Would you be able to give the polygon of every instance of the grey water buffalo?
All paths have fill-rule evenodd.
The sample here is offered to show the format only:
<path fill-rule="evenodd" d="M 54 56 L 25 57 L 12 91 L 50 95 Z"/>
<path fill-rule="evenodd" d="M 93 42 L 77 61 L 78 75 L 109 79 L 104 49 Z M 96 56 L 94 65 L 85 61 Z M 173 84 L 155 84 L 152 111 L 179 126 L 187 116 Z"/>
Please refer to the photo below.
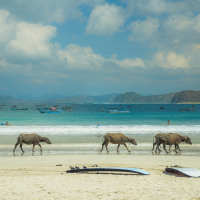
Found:
<path fill-rule="evenodd" d="M 156 135 L 155 135 L 153 139 L 153 146 L 152 151 L 154 150 L 155 144 L 156 146 L 156 150 L 155 150 L 157 153 L 157 148 L 160 152 L 161 150 L 159 148 L 160 144 L 163 144 L 163 147 L 167 154 L 168 152 L 165 147 L 167 145 L 169 145 L 169 152 L 170 150 L 172 145 L 175 145 L 175 151 L 177 154 L 177 150 L 181 151 L 180 147 L 179 146 L 180 143 L 183 142 L 190 144 L 192 144 L 192 143 L 189 137 L 187 136 L 183 136 L 176 133 L 160 133 Z"/>
<path fill-rule="evenodd" d="M 125 143 L 131 143 L 135 145 L 137 145 L 137 144 L 134 138 L 131 138 L 123 134 L 119 133 L 106 133 L 108 134 L 104 135 L 103 140 L 101 152 L 102 152 L 104 146 L 104 144 L 108 153 L 109 151 L 107 147 L 109 143 L 116 144 L 118 144 L 117 151 L 118 152 L 119 152 L 119 148 L 122 143 L 126 148 L 128 151 L 129 153 L 130 151 Z"/>
<path fill-rule="evenodd" d="M 17 141 L 13 150 L 13 154 L 15 151 L 17 146 L 20 144 L 20 147 L 23 153 L 24 153 L 24 151 L 22 147 L 23 144 L 33 144 L 32 152 L 33 151 L 34 153 L 34 149 L 35 145 L 36 145 L 40 146 L 40 150 L 42 153 L 42 148 L 40 144 L 40 142 L 44 142 L 48 144 L 51 144 L 51 142 L 48 138 L 44 137 L 41 137 L 41 136 L 34 133 L 30 134 L 20 134 L 17 139 Z"/>

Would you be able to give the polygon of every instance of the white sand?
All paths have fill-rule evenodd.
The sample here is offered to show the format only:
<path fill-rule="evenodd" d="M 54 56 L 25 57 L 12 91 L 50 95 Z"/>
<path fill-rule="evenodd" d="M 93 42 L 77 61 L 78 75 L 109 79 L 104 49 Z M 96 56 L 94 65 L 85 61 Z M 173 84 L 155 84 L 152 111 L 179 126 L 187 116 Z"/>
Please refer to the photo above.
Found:
<path fill-rule="evenodd" d="M 200 157 L 195 157 L 168 155 L 141 156 L 135 155 L 90 155 L 48 156 L 44 156 L 0 157 L 0 199 L 24 200 L 53 199 L 65 200 L 74 199 L 89 199 L 93 200 L 98 199 L 107 199 L 111 200 L 122 199 L 143 199 L 158 199 L 167 200 L 178 199 L 176 200 L 200 199 L 200 178 L 192 178 L 174 175 L 171 175 L 164 173 L 166 166 L 178 165 L 184 167 L 191 167 L 200 169 Z M 150 172 L 150 175 L 120 175 L 104 173 L 106 174 L 68 174 L 64 171 L 68 170 L 70 165 L 75 166 L 90 166 L 96 164 L 103 167 L 127 167 L 140 168 Z M 62 166 L 55 166 L 58 164 L 62 164 Z"/>

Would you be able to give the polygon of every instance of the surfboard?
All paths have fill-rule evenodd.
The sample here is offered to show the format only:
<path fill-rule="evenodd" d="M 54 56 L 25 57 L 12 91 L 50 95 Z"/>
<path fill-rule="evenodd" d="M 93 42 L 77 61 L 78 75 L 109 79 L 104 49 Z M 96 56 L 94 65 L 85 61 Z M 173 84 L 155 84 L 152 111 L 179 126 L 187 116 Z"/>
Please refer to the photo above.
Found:
<path fill-rule="evenodd" d="M 146 171 L 141 169 L 131 168 L 127 168 L 111 167 L 96 167 L 92 168 L 83 168 L 67 170 L 66 172 L 69 173 L 85 172 L 89 172 L 94 171 L 99 172 L 97 171 L 102 171 L 117 172 L 124 172 L 137 173 L 143 175 L 150 175 L 150 173 Z"/>
<path fill-rule="evenodd" d="M 166 168 L 165 171 L 169 172 L 180 173 L 187 176 L 192 177 L 200 177 L 200 171 L 199 169 L 189 168 Z"/>

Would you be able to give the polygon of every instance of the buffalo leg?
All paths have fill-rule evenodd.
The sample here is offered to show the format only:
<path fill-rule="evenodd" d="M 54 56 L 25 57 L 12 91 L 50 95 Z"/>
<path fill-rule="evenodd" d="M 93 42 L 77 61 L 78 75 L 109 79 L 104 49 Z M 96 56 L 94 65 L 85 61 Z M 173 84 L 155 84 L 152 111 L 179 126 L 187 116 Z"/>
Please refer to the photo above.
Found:
<path fill-rule="evenodd" d="M 102 152 L 103 150 L 104 144 L 102 144 L 102 149 L 99 151 Z"/>
<path fill-rule="evenodd" d="M 155 145 L 158 143 L 155 143 L 157 142 L 153 143 L 153 147 L 152 150 L 153 152 Z"/>
<path fill-rule="evenodd" d="M 42 153 L 42 148 L 40 144 L 37 145 L 40 146 L 40 150 Z"/>
<path fill-rule="evenodd" d="M 107 152 L 109 152 L 108 148 L 106 147 L 108 147 L 108 143 L 106 144 L 105 145 Z"/>
<path fill-rule="evenodd" d="M 158 145 L 157 143 L 155 150 L 156 154 L 157 153 Z"/>
<path fill-rule="evenodd" d="M 171 152 L 171 146 L 173 145 L 169 145 L 169 152 Z M 176 146 L 175 147 L 176 149 Z"/>
<path fill-rule="evenodd" d="M 104 151 L 103 150 L 103 148 L 105 144 L 105 142 L 102 143 L 102 148 L 100 152 Z"/>
<path fill-rule="evenodd" d="M 161 143 L 160 145 L 160 142 L 157 146 L 157 147 L 160 153 L 161 150 L 160 147 Z"/>
<path fill-rule="evenodd" d="M 24 153 L 24 151 L 22 147 L 23 144 L 20 144 L 20 147 L 23 153 Z"/>
<path fill-rule="evenodd" d="M 170 153 L 166 150 L 165 146 L 166 148 L 166 144 L 164 142 L 163 147 L 167 154 L 168 153 Z"/>
<path fill-rule="evenodd" d="M 159 141 L 156 146 L 155 152 L 157 153 L 157 150 L 159 150 L 159 153 L 161 151 L 159 147 L 160 145 Z"/>
<path fill-rule="evenodd" d="M 15 145 L 15 146 L 13 150 L 14 153 L 16 149 L 16 148 L 19 144 L 19 143 L 18 141 Z"/>
<path fill-rule="evenodd" d="M 178 150 L 181 151 L 181 150 L 179 146 L 179 144 L 176 145 Z"/>
<path fill-rule="evenodd" d="M 175 144 L 175 152 L 178 153 L 177 148 L 179 151 L 179 148 L 180 150 L 179 145 Z"/>
<path fill-rule="evenodd" d="M 126 147 L 126 148 L 128 151 L 129 153 L 130 151 L 125 143 L 122 144 Z"/>
<path fill-rule="evenodd" d="M 120 143 L 119 145 L 118 143 L 117 152 L 119 152 Z"/>
<path fill-rule="evenodd" d="M 35 144 L 33 144 L 32 152 L 34 152 Z"/>
<path fill-rule="evenodd" d="M 157 141 L 154 142 L 154 139 L 153 139 L 153 148 L 152 148 L 152 152 L 154 150 L 154 148 L 157 143 Z M 155 137 L 154 137 L 155 138 Z"/>

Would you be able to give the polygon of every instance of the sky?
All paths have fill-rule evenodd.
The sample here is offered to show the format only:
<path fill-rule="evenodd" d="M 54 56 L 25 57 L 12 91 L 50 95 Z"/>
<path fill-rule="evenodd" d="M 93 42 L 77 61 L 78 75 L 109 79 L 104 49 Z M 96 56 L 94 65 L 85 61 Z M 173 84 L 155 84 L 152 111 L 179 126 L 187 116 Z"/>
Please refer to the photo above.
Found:
<path fill-rule="evenodd" d="M 163 94 L 185 90 L 200 90 L 200 0 L 55 0 L 14 0 L 0 0 L 0 95 L 9 95 L 14 97 L 25 96 L 32 96 L 36 97 L 55 94 L 65 96 L 90 95 L 103 95 L 115 93 L 135 92 L 144 95 Z"/>

